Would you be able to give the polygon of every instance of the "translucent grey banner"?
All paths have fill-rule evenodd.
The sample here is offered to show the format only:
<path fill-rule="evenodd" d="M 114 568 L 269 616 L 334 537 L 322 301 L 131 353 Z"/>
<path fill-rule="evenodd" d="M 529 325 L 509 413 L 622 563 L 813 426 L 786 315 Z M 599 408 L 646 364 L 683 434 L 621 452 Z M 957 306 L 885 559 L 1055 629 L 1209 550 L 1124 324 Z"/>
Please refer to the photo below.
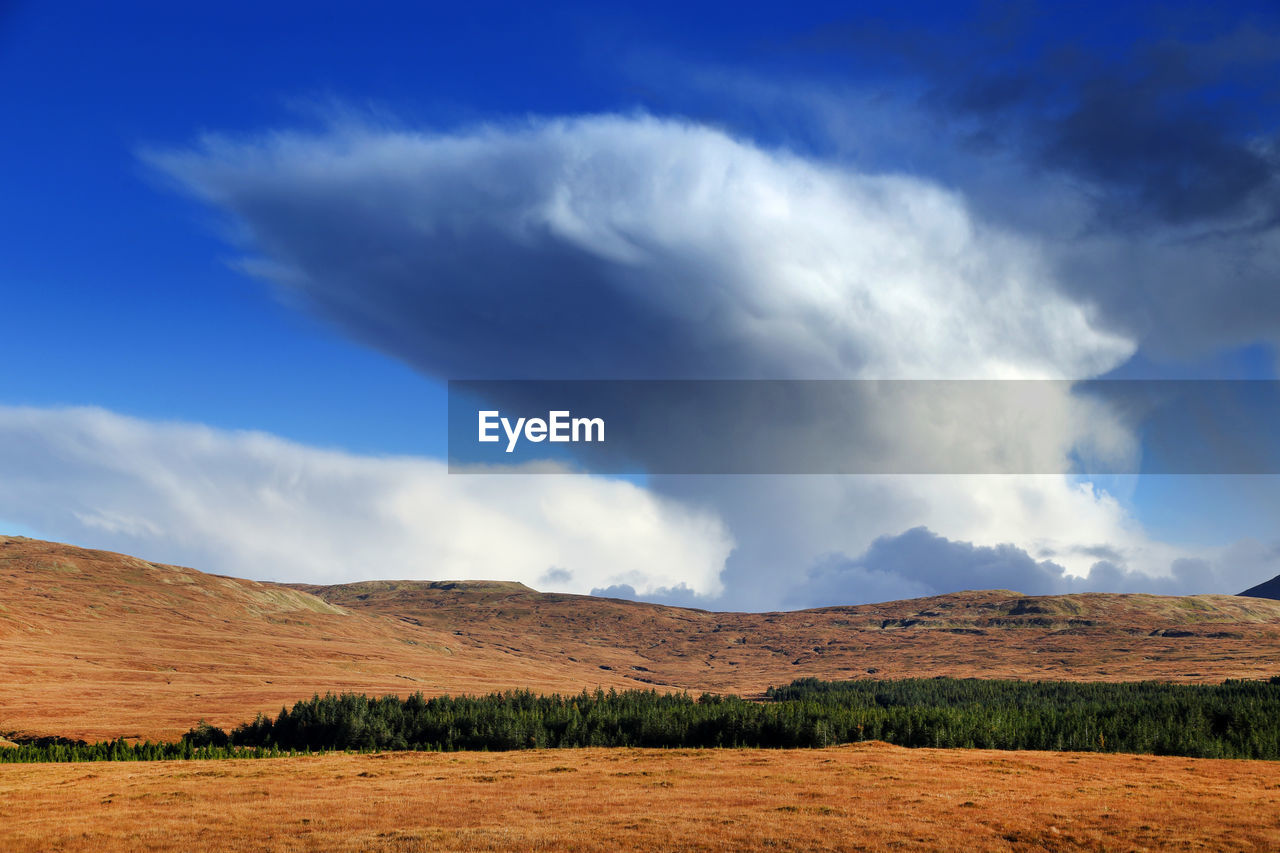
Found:
<path fill-rule="evenodd" d="M 451 473 L 561 473 L 565 471 L 614 475 L 661 474 L 1280 474 L 1280 381 L 1254 380 L 854 380 L 506 381 L 449 381 L 449 469 Z"/>

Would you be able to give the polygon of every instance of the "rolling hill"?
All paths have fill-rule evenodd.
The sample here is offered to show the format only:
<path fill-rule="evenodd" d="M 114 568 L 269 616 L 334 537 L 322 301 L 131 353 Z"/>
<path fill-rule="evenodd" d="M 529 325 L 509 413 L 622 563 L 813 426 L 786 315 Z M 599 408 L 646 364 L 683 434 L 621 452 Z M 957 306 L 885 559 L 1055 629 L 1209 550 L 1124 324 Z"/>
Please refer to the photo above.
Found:
<path fill-rule="evenodd" d="M 287 587 L 201 573 L 192 569 L 151 563 L 128 556 L 39 541 L 0 537 L 0 734 L 13 731 L 94 739 L 117 736 L 174 737 L 202 717 L 226 726 L 318 692 L 348 690 L 377 693 L 484 691 L 498 684 L 527 684 L 540 690 L 578 690 L 581 677 L 540 661 L 516 659 L 500 652 L 462 646 L 452 634 L 349 610 Z"/>
<path fill-rule="evenodd" d="M 1280 601 L 1233 596 L 1084 595 L 1032 597 L 998 589 L 879 604 L 772 613 L 720 613 L 585 596 L 539 593 L 518 583 L 381 581 L 333 586 L 281 585 L 217 576 L 122 555 L 15 537 L 0 537 L 0 733 L 54 734 L 92 739 L 118 736 L 174 738 L 201 717 L 225 727 L 319 692 L 352 690 L 375 694 L 482 692 L 510 688 L 568 692 L 599 686 L 752 693 L 802 677 L 841 678 L 939 675 L 1052 679 L 1209 681 L 1276 675 L 1280 648 Z"/>

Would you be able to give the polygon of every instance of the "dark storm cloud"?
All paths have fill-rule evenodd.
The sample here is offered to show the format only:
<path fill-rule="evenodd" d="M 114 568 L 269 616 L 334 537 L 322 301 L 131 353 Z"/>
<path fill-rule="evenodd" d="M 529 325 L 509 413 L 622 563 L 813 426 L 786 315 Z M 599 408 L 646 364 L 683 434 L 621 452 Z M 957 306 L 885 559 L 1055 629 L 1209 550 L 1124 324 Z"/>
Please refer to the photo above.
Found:
<path fill-rule="evenodd" d="M 859 90 L 869 87 L 925 116 L 936 139 L 889 167 L 943 175 L 990 217 L 1036 233 L 1055 244 L 1062 291 L 1096 307 L 1098 323 L 1136 339 L 1141 349 L 1159 359 L 1194 360 L 1224 348 L 1280 343 L 1280 19 L 1273 5 L 1242 4 L 1174 9 L 1147 4 L 1101 7 L 991 4 L 986 15 L 954 21 L 860 22 L 830 27 L 793 46 L 799 52 L 819 51 L 846 59 L 847 82 Z"/>
<path fill-rule="evenodd" d="M 1278 200 L 1273 126 L 1251 108 L 1256 98 L 1271 99 L 1277 92 L 1270 84 L 1260 87 L 1252 80 L 1273 78 L 1280 60 L 1280 41 L 1258 32 L 1250 35 L 1268 42 L 1265 52 L 1229 60 L 1218 57 L 1226 43 L 1250 36 L 1237 32 L 1200 44 L 1166 42 L 1140 49 L 1118 60 L 1100 62 L 1085 54 L 1043 62 L 1002 77 L 998 73 L 964 90 L 944 94 L 957 111 L 984 119 L 992 117 L 1023 123 L 1030 142 L 1026 150 L 1036 165 L 1080 176 L 1105 192 L 1101 213 L 1114 224 L 1125 226 L 1150 218 L 1173 226 L 1224 218 L 1243 227 L 1265 227 L 1274 223 Z M 1035 87 L 1038 81 L 1049 82 L 1047 89 Z M 1004 97 L 990 99 L 993 90 Z"/>
<path fill-rule="evenodd" d="M 802 48 L 856 52 L 857 72 L 864 75 L 880 61 L 883 70 L 922 80 L 924 105 L 952 121 L 965 139 L 977 146 L 1011 148 L 1032 168 L 1059 171 L 1088 182 L 1098 194 L 1100 213 L 1113 226 L 1135 227 L 1154 223 L 1178 225 L 1224 219 L 1239 227 L 1270 227 L 1280 207 L 1276 149 L 1277 103 L 1280 90 L 1280 21 L 1265 15 L 1244 19 L 1241 7 L 1232 6 L 1185 21 L 1151 12 L 1152 21 L 1125 20 L 1125 11 L 1108 10 L 1087 21 L 1095 11 L 1054 9 L 1030 4 L 994 5 L 987 14 L 941 32 L 913 20 L 910 30 L 877 21 L 833 27 L 801 43 Z"/>
<path fill-rule="evenodd" d="M 1029 594 L 1048 594 L 1064 591 L 1064 568 L 1050 561 L 1037 561 L 1021 548 L 1007 544 L 991 547 L 947 539 L 923 527 L 916 527 L 895 536 L 877 538 L 863 555 L 853 560 L 831 559 L 811 569 L 803 595 L 812 603 L 834 604 L 849 601 L 883 600 L 885 594 L 898 598 L 930 595 L 969 589 L 1008 589 Z"/>

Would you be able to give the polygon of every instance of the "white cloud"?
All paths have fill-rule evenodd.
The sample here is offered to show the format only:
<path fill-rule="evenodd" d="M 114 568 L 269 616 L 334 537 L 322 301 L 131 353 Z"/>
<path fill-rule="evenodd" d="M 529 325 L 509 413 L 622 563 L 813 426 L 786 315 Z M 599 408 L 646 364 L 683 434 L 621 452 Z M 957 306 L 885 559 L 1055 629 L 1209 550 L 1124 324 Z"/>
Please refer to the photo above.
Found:
<path fill-rule="evenodd" d="M 1067 476 L 785 476 L 750 478 L 680 477 L 654 478 L 651 488 L 683 503 L 714 506 L 736 538 L 737 548 L 729 560 L 724 577 L 727 607 L 754 609 L 776 607 L 782 601 L 817 603 L 823 589 L 805 590 L 814 567 L 834 561 L 854 561 L 879 538 L 922 526 L 950 540 L 991 548 L 1008 544 L 1026 551 L 1036 561 L 1050 560 L 1074 577 L 1088 576 L 1102 549 L 1123 569 L 1154 577 L 1168 576 L 1173 559 L 1190 556 L 1210 556 L 1209 552 L 1173 547 L 1153 540 L 1116 497 L 1092 485 Z M 920 592 L 919 578 L 938 578 L 933 567 L 920 565 L 914 578 L 909 572 L 890 578 L 898 592 L 866 590 L 867 596 L 909 597 Z M 949 589 L 964 589 L 983 585 L 977 576 L 956 575 Z M 852 600 L 824 600 L 831 605 Z M 842 595 L 855 592 L 845 585 Z"/>
<path fill-rule="evenodd" d="M 33 527 L 48 536 L 242 577 L 317 583 L 390 578 L 519 580 L 538 588 L 580 592 L 626 582 L 642 592 L 683 583 L 702 594 L 719 593 L 719 573 L 733 543 L 716 517 L 649 493 L 631 483 L 576 475 L 521 474 L 449 475 L 444 462 L 412 457 L 371 457 L 309 447 L 260 433 L 222 431 L 194 425 L 146 422 L 95 409 L 56 410 L 0 407 L 0 517 Z"/>

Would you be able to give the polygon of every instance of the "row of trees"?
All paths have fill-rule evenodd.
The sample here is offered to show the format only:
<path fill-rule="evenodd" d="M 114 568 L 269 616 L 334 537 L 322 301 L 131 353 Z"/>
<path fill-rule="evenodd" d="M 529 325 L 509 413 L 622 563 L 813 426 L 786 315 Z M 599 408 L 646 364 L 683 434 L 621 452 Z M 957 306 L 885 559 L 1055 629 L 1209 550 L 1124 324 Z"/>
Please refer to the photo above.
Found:
<path fill-rule="evenodd" d="M 0 763 L 84 762 L 89 761 L 147 761 L 277 757 L 290 753 L 274 748 L 215 746 L 202 746 L 185 737 L 179 742 L 153 742 L 131 743 L 122 738 L 94 743 L 60 738 L 42 738 L 20 743 L 15 747 L 0 748 Z"/>
<path fill-rule="evenodd" d="M 540 696 L 523 690 L 478 697 L 369 697 L 353 694 L 316 696 L 283 710 L 274 718 L 263 715 L 228 732 L 202 722 L 176 744 L 110 744 L 25 746 L 21 750 L 0 750 L 0 760 L 92 760 L 97 757 L 156 758 L 262 756 L 305 751 L 348 750 L 500 750 L 567 747 L 814 747 L 876 739 L 904 746 L 1127 752 L 1227 758 L 1280 759 L 1280 678 L 1263 681 L 1231 681 L 1218 685 L 1176 685 L 1161 683 L 1095 684 L 936 678 L 895 681 L 826 682 L 808 679 L 769 690 L 765 702 L 751 702 L 735 696 L 663 694 L 652 691 L 586 691 L 575 696 Z"/>
<path fill-rule="evenodd" d="M 1096 684 L 939 678 L 892 681 L 823 682 L 811 678 L 769 690 L 765 703 L 750 702 L 735 696 L 661 694 L 653 691 L 597 692 L 565 697 L 512 692 L 479 697 L 410 697 L 318 696 L 281 711 L 275 719 L 262 716 L 230 732 L 229 744 L 288 749 L 421 749 L 454 750 L 603 746 L 670 747 L 813 747 L 876 739 L 907 746 L 1143 752 L 1205 757 L 1280 758 L 1280 677 L 1267 682 L 1232 681 L 1219 685 L 1175 685 L 1163 683 Z"/>

